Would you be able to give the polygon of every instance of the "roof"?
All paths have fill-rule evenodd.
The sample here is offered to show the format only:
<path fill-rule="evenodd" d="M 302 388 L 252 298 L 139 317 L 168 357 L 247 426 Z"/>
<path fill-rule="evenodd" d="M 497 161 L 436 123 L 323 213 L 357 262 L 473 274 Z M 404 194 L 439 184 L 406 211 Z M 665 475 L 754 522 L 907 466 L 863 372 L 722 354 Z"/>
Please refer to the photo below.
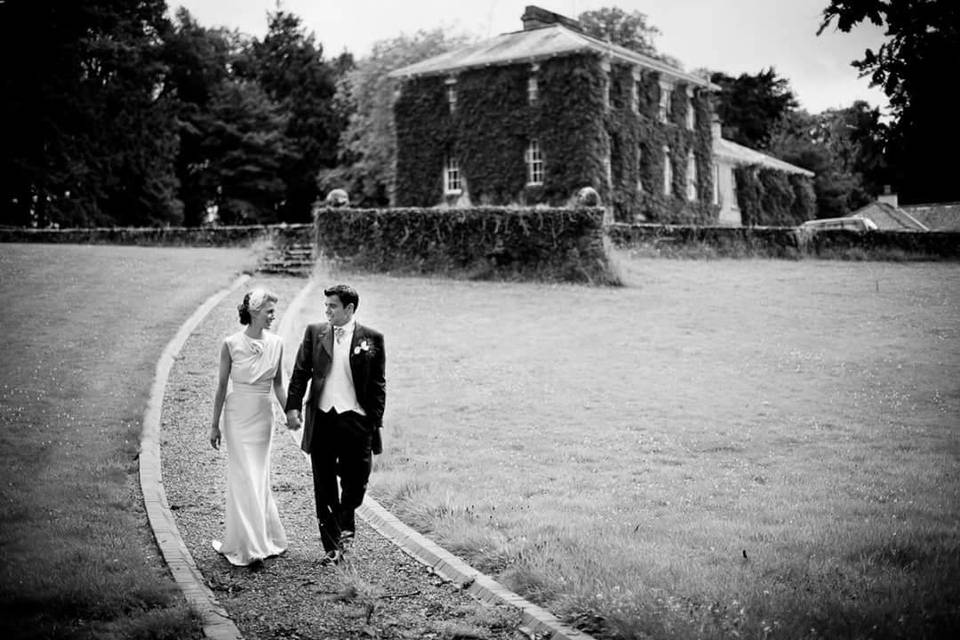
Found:
<path fill-rule="evenodd" d="M 713 143 L 713 150 L 716 158 L 726 160 L 733 164 L 757 164 L 767 168 L 774 169 L 788 173 L 798 174 L 810 177 L 815 176 L 813 172 L 791 164 L 768 155 L 733 142 L 716 136 Z"/>
<path fill-rule="evenodd" d="M 879 230 L 912 231 L 928 231 L 928 228 L 902 209 L 885 202 L 875 201 L 851 213 L 848 217 L 867 219 L 873 222 Z"/>
<path fill-rule="evenodd" d="M 390 73 L 390 77 L 401 78 L 430 75 L 449 74 L 472 68 L 530 62 L 561 56 L 592 51 L 620 61 L 638 65 L 658 71 L 669 77 L 713 90 L 721 89 L 702 77 L 688 73 L 669 63 L 581 33 L 561 24 L 552 24 L 543 27 L 502 34 L 493 38 L 448 52 L 396 70 Z"/>
<path fill-rule="evenodd" d="M 938 204 L 905 205 L 900 208 L 932 231 L 960 231 L 960 203 L 942 203 Z"/>

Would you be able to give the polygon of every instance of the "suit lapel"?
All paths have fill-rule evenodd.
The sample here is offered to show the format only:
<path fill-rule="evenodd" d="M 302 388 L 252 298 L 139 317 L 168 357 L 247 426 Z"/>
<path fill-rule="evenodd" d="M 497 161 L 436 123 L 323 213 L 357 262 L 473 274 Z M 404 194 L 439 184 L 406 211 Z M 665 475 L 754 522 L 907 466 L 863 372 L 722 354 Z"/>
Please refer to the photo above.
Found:
<path fill-rule="evenodd" d="M 359 402 L 360 398 L 360 390 L 362 387 L 360 384 L 360 368 L 358 360 L 359 356 L 358 347 L 362 339 L 365 338 L 365 330 L 358 322 L 355 326 L 349 352 L 350 368 L 356 394 Z"/>
<path fill-rule="evenodd" d="M 331 324 L 326 324 L 324 328 L 318 336 L 324 350 L 326 351 L 328 358 L 332 360 L 333 352 L 333 332 Z"/>

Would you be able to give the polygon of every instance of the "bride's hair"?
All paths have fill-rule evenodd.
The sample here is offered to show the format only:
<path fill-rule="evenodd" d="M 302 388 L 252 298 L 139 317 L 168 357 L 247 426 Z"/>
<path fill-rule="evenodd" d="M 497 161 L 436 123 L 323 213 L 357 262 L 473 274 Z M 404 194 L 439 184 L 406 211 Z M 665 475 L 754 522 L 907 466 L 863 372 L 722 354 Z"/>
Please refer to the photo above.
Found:
<path fill-rule="evenodd" d="M 269 302 L 277 303 L 278 298 L 275 294 L 263 288 L 255 288 L 245 294 L 242 303 L 238 306 L 240 324 L 247 325 L 251 323 L 251 311 L 257 311 Z"/>

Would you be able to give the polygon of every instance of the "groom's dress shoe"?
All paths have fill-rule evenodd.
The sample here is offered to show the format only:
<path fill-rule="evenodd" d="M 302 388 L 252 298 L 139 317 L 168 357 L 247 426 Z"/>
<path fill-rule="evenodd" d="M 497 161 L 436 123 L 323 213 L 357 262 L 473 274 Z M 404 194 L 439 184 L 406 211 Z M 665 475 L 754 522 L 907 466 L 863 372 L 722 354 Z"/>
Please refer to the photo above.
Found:
<path fill-rule="evenodd" d="M 353 542 L 355 538 L 355 531 L 347 529 L 341 531 L 340 537 L 340 541 L 341 545 L 345 545 L 349 544 Z"/>
<path fill-rule="evenodd" d="M 330 550 L 320 559 L 319 564 L 320 567 L 334 566 L 339 564 L 343 559 L 343 552 L 340 550 Z"/>

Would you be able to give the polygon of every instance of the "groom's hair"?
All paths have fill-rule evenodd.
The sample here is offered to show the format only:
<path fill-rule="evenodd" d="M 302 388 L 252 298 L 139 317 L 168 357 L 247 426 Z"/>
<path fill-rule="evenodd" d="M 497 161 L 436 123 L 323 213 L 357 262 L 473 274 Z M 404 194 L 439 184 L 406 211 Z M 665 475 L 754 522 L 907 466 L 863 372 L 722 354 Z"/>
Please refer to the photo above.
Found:
<path fill-rule="evenodd" d="M 340 284 L 324 289 L 324 296 L 337 296 L 344 307 L 352 303 L 354 306 L 354 313 L 357 309 L 359 304 L 359 296 L 356 290 L 345 284 Z"/>

